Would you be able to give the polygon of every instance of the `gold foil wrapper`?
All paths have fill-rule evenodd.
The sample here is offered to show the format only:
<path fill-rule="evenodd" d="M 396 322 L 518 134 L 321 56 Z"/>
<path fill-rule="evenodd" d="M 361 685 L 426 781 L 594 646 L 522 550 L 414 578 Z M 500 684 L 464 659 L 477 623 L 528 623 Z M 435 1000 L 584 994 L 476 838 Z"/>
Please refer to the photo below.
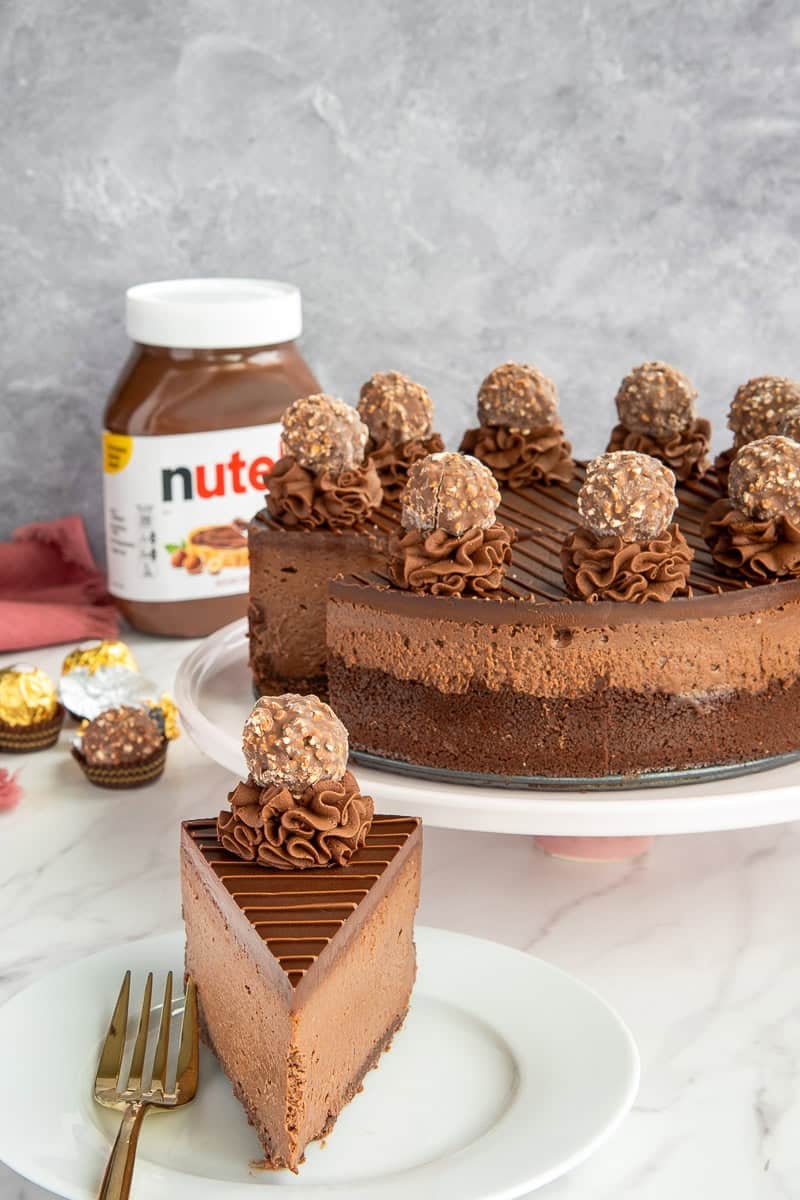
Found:
<path fill-rule="evenodd" d="M 174 740 L 180 736 L 180 730 L 178 722 L 178 708 L 174 701 L 169 694 L 163 692 L 158 701 L 150 700 L 145 704 L 151 716 L 167 740 Z"/>
<path fill-rule="evenodd" d="M 73 650 L 66 656 L 62 665 L 62 675 L 66 675 L 78 667 L 86 668 L 93 675 L 98 668 L 115 665 L 122 666 L 134 672 L 138 671 L 138 667 L 130 649 L 124 642 L 116 640 L 104 640 L 98 642 L 82 645 Z"/>
<path fill-rule="evenodd" d="M 43 670 L 23 663 L 0 671 L 0 721 L 10 726 L 27 726 L 53 718 L 58 710 L 58 700 L 54 684 Z"/>

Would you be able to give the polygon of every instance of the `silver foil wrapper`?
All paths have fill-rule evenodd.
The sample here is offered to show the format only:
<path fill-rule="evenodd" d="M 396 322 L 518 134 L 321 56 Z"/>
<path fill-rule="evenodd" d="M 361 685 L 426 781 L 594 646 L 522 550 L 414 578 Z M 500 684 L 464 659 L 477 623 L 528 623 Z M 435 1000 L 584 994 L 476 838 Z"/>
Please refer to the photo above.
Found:
<path fill-rule="evenodd" d="M 106 710 L 123 705 L 145 707 L 147 701 L 157 702 L 159 691 L 157 684 L 136 672 L 118 663 L 97 668 L 93 673 L 84 667 L 76 667 L 61 678 L 59 688 L 59 698 L 69 713 L 80 719 L 92 720 Z"/>

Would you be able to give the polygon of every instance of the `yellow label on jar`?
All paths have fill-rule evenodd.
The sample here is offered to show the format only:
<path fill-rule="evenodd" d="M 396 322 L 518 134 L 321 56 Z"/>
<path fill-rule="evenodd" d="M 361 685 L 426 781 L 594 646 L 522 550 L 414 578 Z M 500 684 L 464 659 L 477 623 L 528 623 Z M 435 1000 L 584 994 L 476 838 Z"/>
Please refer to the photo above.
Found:
<path fill-rule="evenodd" d="M 103 470 L 105 474 L 116 474 L 124 470 L 130 461 L 133 450 L 133 439 L 130 435 L 112 433 L 104 430 L 103 437 Z"/>

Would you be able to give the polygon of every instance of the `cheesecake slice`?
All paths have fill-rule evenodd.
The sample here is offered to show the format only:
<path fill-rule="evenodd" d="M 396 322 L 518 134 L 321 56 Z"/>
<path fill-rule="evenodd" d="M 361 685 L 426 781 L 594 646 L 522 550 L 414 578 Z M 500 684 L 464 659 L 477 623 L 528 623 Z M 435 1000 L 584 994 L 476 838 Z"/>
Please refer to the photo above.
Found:
<path fill-rule="evenodd" d="M 326 1135 L 405 1019 L 416 971 L 413 923 L 418 903 L 421 860 L 420 820 L 379 815 L 346 866 L 280 869 L 242 860 L 221 847 L 215 819 L 185 822 L 182 831 L 182 887 L 186 942 L 186 969 L 198 986 L 202 1036 L 216 1055 L 261 1142 L 268 1165 L 296 1170 L 308 1143 Z"/>

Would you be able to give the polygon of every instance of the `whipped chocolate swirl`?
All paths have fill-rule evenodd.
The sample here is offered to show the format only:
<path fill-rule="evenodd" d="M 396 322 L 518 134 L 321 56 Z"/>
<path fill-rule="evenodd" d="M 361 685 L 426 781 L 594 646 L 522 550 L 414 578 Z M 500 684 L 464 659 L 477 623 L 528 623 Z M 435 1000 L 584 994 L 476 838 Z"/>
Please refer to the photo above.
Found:
<path fill-rule="evenodd" d="M 538 482 L 546 484 L 560 483 L 567 484 L 573 479 L 574 469 L 570 443 L 566 440 L 562 424 L 557 420 L 553 425 L 539 427 L 528 431 L 508 427 L 483 425 L 466 431 L 460 446 L 460 451 L 473 455 L 488 467 L 500 483 L 517 490 Z"/>
<path fill-rule="evenodd" d="M 622 424 L 615 426 L 611 433 L 607 451 L 631 450 L 651 455 L 669 466 L 680 481 L 702 477 L 710 467 L 708 455 L 711 432 L 710 422 L 702 418 L 696 418 L 688 429 L 659 438 L 643 433 L 632 431 Z"/>
<path fill-rule="evenodd" d="M 717 563 L 753 582 L 762 583 L 776 579 L 800 577 L 800 523 L 795 523 L 783 514 L 764 519 L 750 517 L 734 506 L 728 498 L 722 498 L 713 504 L 704 517 L 702 533 L 710 548 L 712 556 Z"/>
<path fill-rule="evenodd" d="M 277 462 L 267 477 L 268 488 L 267 507 L 274 519 L 285 528 L 314 529 L 320 527 L 340 529 L 358 526 L 381 504 L 383 492 L 378 475 L 372 462 L 368 461 L 362 465 L 333 474 L 327 470 L 316 475 L 290 457 L 284 457 Z"/>
<path fill-rule="evenodd" d="M 399 499 L 405 487 L 409 466 L 432 453 L 438 453 L 444 451 L 444 442 L 439 434 L 435 433 L 426 438 L 417 438 L 395 445 L 387 441 L 377 446 L 368 447 L 368 454 L 374 464 L 383 489 L 384 497 L 388 500 Z"/>
<path fill-rule="evenodd" d="M 252 779 L 239 783 L 229 797 L 232 810 L 220 812 L 217 823 L 218 837 L 224 849 L 243 860 L 278 869 L 299 869 L 347 865 L 354 852 L 365 844 L 374 813 L 372 798 L 361 794 L 354 776 L 348 771 L 340 781 L 320 780 L 305 790 L 298 799 L 287 789 L 274 785 L 259 786 Z"/>
<path fill-rule="evenodd" d="M 486 529 L 474 527 L 459 535 L 450 534 L 441 529 L 430 531 L 413 530 L 391 536 L 389 550 L 389 576 L 399 588 L 443 596 L 452 596 L 467 593 L 483 596 L 500 588 L 507 566 L 511 563 L 511 546 L 515 533 L 498 522 Z"/>
<path fill-rule="evenodd" d="M 672 524 L 662 533 L 648 541 L 628 542 L 616 535 L 599 537 L 586 528 L 578 527 L 567 538 L 561 550 L 562 567 L 568 592 L 574 597 L 591 603 L 602 600 L 623 601 L 642 603 L 649 601 L 664 602 L 676 595 L 691 595 L 688 580 L 693 551 L 686 542 L 677 525 Z"/>

